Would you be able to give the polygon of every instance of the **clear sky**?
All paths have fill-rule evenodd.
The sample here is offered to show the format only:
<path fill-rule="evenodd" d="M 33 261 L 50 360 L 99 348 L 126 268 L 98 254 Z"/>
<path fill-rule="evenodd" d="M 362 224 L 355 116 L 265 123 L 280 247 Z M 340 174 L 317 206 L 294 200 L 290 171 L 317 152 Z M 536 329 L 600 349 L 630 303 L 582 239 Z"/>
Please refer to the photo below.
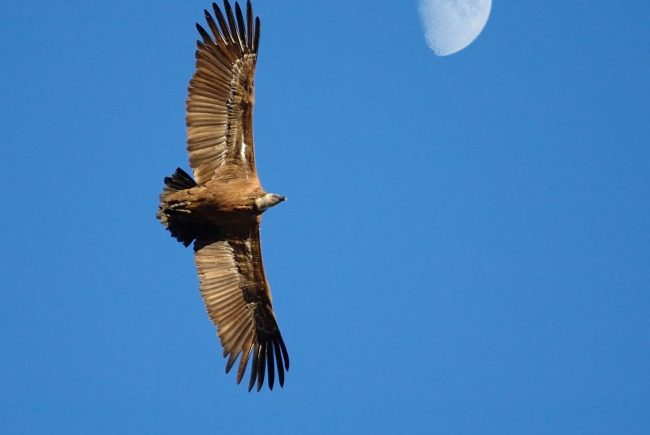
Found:
<path fill-rule="evenodd" d="M 4 434 L 357 433 L 650 434 L 650 170 L 649 1 L 494 1 L 489 22 L 480 37 L 464 51 L 446 58 L 435 57 L 425 44 L 415 1 L 254 1 L 263 26 L 256 84 L 255 132 L 258 168 L 265 187 L 290 199 L 265 215 L 262 231 L 265 264 L 273 292 L 275 308 L 292 360 L 284 389 L 250 394 L 225 373 L 220 345 L 200 299 L 192 253 L 173 240 L 154 218 L 163 178 L 179 166 L 186 168 L 184 102 L 193 63 L 195 27 L 209 1 L 4 1 L 0 18 L 0 129 L 2 189 L 0 264 L 3 279 L 0 309 L 0 432 Z"/>

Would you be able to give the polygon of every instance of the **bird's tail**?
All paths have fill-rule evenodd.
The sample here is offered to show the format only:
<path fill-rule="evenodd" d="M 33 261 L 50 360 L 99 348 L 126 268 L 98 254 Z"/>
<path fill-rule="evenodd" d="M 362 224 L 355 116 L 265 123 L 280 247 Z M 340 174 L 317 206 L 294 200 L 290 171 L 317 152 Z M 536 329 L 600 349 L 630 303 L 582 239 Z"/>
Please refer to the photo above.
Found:
<path fill-rule="evenodd" d="M 164 187 L 160 197 L 160 204 L 156 217 L 171 233 L 173 237 L 188 247 L 196 237 L 196 228 L 188 214 L 177 208 L 173 204 L 168 201 L 169 196 L 179 191 L 189 189 L 198 185 L 190 175 L 180 168 L 177 168 L 175 172 L 169 177 L 164 177 Z"/>

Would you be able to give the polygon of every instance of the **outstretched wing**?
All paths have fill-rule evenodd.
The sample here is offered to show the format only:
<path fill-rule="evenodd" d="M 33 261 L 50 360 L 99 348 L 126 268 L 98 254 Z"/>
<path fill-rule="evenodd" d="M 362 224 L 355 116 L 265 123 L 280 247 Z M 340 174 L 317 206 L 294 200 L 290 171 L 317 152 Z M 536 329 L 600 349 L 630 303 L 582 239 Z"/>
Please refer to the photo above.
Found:
<path fill-rule="evenodd" d="M 241 383 L 248 362 L 252 357 L 252 364 L 248 389 L 251 390 L 257 380 L 257 391 L 261 389 L 267 372 L 269 389 L 273 388 L 276 369 L 280 386 L 284 385 L 284 373 L 289 367 L 289 357 L 272 309 L 270 290 L 263 270 L 259 234 L 259 223 L 245 227 L 227 229 L 215 227 L 198 238 L 194 246 L 201 291 L 209 316 L 217 328 L 219 337 L 224 350 L 224 357 L 228 357 L 226 369 L 227 374 L 235 363 L 239 355 L 241 356 L 237 373 L 237 383 Z"/>
<path fill-rule="evenodd" d="M 224 14 L 214 2 L 213 8 L 216 21 L 206 9 L 205 16 L 211 35 L 200 24 L 196 25 L 203 41 L 197 41 L 196 70 L 189 84 L 186 112 L 189 160 L 196 180 L 201 185 L 215 176 L 215 172 L 224 165 L 232 165 L 229 169 L 241 177 L 256 176 L 253 142 L 254 77 L 260 34 L 260 20 L 256 17 L 254 21 L 251 3 L 247 2 L 246 17 L 242 14 L 240 6 L 236 2 L 234 15 L 228 0 L 224 0 Z"/>

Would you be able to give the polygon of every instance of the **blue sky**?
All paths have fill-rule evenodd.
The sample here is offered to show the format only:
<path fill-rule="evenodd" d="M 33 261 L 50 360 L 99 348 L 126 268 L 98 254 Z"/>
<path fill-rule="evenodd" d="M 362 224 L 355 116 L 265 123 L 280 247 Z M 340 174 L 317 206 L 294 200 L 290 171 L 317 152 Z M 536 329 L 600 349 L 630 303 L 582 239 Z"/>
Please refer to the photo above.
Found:
<path fill-rule="evenodd" d="M 650 433 L 650 168 L 649 3 L 592 1 L 496 2 L 483 34 L 466 50 L 446 58 L 435 57 L 425 44 L 415 1 L 254 1 L 263 26 L 256 84 L 255 138 L 258 168 L 265 187 L 290 199 L 265 215 L 261 238 L 276 311 L 292 360 L 284 390 L 250 394 L 225 373 L 220 346 L 200 300 L 191 250 L 173 241 L 154 218 L 163 177 L 186 165 L 184 99 L 192 70 L 196 23 L 209 1 L 5 2 L 0 19 L 0 139 L 4 152 L 0 164 L 3 180 L 2 244 L 3 300 L 0 309 L 0 432 L 21 434 L 234 433 L 583 433 Z"/>

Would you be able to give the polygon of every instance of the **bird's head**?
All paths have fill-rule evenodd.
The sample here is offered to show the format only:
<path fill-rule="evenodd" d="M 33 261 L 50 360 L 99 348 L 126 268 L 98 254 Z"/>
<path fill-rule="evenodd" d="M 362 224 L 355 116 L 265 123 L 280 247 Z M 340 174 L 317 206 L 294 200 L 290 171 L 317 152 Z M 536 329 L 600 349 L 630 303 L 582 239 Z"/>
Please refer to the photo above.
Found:
<path fill-rule="evenodd" d="M 255 205 L 258 210 L 263 211 L 278 204 L 279 203 L 285 201 L 286 197 L 276 194 L 270 193 L 266 193 L 265 195 L 255 200 Z"/>

